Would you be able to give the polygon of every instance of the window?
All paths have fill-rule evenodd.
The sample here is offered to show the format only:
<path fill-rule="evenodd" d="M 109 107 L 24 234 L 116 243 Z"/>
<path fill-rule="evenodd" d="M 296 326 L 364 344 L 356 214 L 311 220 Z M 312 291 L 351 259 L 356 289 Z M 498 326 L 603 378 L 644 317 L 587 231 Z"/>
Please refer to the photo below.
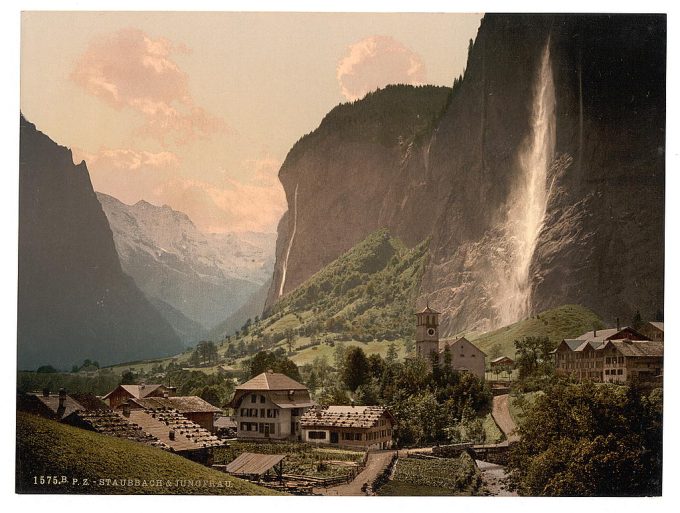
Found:
<path fill-rule="evenodd" d="M 475 356 L 476 358 L 476 354 L 473 353 L 471 356 L 474 358 Z"/>
<path fill-rule="evenodd" d="M 240 413 L 241 416 L 245 416 L 245 409 L 243 408 L 241 408 Z"/>
<path fill-rule="evenodd" d="M 624 363 L 624 358 L 625 357 L 622 356 L 618 357 L 618 363 Z"/>
<path fill-rule="evenodd" d="M 262 394 L 260 397 L 260 403 L 265 403 L 266 401 L 265 397 Z"/>
<path fill-rule="evenodd" d="M 265 417 L 265 409 L 263 408 L 261 409 L 260 410 L 260 417 L 263 418 Z"/>
<path fill-rule="evenodd" d="M 623 375 L 623 369 L 618 369 L 617 371 L 617 375 Z"/>
<path fill-rule="evenodd" d="M 257 399 L 257 396 L 254 394 L 252 394 L 251 397 L 251 403 L 256 403 Z"/>
<path fill-rule="evenodd" d="M 363 440 L 362 439 L 362 434 L 360 433 L 355 433 L 355 435 L 354 439 L 357 441 Z"/>
<path fill-rule="evenodd" d="M 309 432 L 308 433 L 308 437 L 309 439 L 320 440 L 325 440 L 326 438 L 326 432 L 324 431 L 311 431 Z"/>
<path fill-rule="evenodd" d="M 240 422 L 240 429 L 241 431 L 245 431 L 246 429 L 246 423 L 242 422 L 241 424 Z"/>

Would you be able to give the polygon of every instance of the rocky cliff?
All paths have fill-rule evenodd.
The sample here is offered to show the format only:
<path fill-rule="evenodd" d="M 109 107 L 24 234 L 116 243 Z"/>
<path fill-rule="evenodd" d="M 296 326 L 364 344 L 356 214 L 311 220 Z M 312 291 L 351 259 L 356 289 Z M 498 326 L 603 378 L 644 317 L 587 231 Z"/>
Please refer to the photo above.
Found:
<path fill-rule="evenodd" d="M 637 308 L 647 318 L 663 307 L 665 64 L 666 21 L 664 16 L 488 15 L 483 19 L 462 80 L 457 80 L 449 96 L 435 98 L 446 110 L 437 116 L 433 98 L 425 89 L 389 88 L 353 104 L 332 110 L 317 130 L 294 145 L 279 173 L 290 205 L 280 224 L 274 280 L 268 299 L 268 307 L 377 227 L 385 227 L 410 245 L 431 236 L 429 259 L 421 285 L 420 302 L 428 301 L 443 311 L 444 334 L 473 329 L 490 329 L 565 303 L 584 304 L 608 321 L 629 318 Z M 396 107 L 413 113 L 410 118 L 394 118 L 390 110 Z M 426 110 L 415 99 L 425 97 L 433 102 Z M 420 116 L 430 116 L 430 122 L 414 128 Z M 346 130 L 371 137 L 341 137 Z M 334 115 L 340 108 L 349 114 L 343 120 Z M 402 92 L 397 103 L 388 98 Z"/>
<path fill-rule="evenodd" d="M 29 369 L 44 364 L 66 369 L 88 357 L 103 364 L 170 355 L 181 351 L 181 344 L 174 331 L 149 302 L 130 277 L 123 273 L 114 245 L 111 229 L 94 192 L 85 162 L 73 165 L 71 151 L 56 144 L 22 117 L 20 124 L 18 324 L 18 365 L 20 369 Z"/>
<path fill-rule="evenodd" d="M 141 290 L 159 307 L 158 301 L 165 303 L 158 309 L 181 335 L 183 341 L 190 343 L 200 340 L 208 330 L 236 311 L 271 275 L 274 234 L 243 233 L 205 234 L 199 231 L 187 215 L 166 205 L 158 206 L 142 201 L 129 206 L 108 195 L 96 193 L 108 219 L 124 272 L 132 277 Z"/>

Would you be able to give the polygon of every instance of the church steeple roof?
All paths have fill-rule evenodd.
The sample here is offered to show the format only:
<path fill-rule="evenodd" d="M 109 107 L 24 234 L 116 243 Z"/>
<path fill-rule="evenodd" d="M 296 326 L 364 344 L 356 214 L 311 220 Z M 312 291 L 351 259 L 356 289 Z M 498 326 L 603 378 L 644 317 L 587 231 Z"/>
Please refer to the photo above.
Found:
<path fill-rule="evenodd" d="M 429 301 L 427 305 L 422 311 L 418 312 L 416 312 L 416 315 L 423 314 L 432 314 L 441 315 L 441 312 L 439 312 L 429 307 Z"/>

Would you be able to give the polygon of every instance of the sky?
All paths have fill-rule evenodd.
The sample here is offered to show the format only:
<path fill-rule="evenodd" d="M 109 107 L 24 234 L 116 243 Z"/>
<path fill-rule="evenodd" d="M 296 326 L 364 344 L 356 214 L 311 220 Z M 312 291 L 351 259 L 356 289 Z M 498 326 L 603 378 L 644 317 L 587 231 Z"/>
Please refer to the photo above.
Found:
<path fill-rule="evenodd" d="M 464 70 L 469 40 L 477 35 L 481 14 L 404 14 L 300 13 L 24 12 L 21 17 L 21 109 L 25 117 L 58 143 L 72 149 L 76 164 L 85 159 L 96 191 L 107 193 L 130 205 L 142 199 L 158 205 L 166 204 L 187 214 L 203 232 L 262 231 L 273 232 L 287 205 L 276 174 L 288 151 L 299 138 L 317 127 L 325 114 L 339 103 L 359 99 L 372 90 L 390 83 L 449 85 Z"/>

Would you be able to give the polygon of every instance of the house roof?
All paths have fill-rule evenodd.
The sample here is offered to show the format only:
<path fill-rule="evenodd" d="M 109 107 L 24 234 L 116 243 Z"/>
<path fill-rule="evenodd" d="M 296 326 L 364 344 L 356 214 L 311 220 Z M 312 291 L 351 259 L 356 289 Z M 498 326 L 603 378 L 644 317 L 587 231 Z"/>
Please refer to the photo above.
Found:
<path fill-rule="evenodd" d="M 281 373 L 276 373 L 268 371 L 258 375 L 246 382 L 236 387 L 236 390 L 254 391 L 265 390 L 307 390 L 306 386 Z"/>
<path fill-rule="evenodd" d="M 613 328 L 595 330 L 595 334 L 592 330 L 585 333 L 578 337 L 579 340 L 586 341 L 596 341 L 603 342 L 606 340 L 613 340 L 630 338 L 630 334 L 635 335 L 644 341 L 647 337 L 630 327 L 623 327 L 619 329 Z"/>
<path fill-rule="evenodd" d="M 116 414 L 139 426 L 143 431 L 155 437 L 173 451 L 182 452 L 224 445 L 222 441 L 208 431 L 188 419 L 175 410 L 162 410 L 150 411 L 132 409 L 128 418 L 120 410 L 116 410 Z M 170 431 L 174 431 L 174 441 L 170 437 Z"/>
<path fill-rule="evenodd" d="M 663 342 L 657 341 L 642 341 L 620 340 L 613 340 L 608 341 L 607 345 L 611 344 L 623 355 L 627 357 L 663 357 L 664 351 L 664 346 Z"/>
<path fill-rule="evenodd" d="M 169 398 L 161 397 L 150 397 L 138 399 L 131 399 L 132 402 L 147 410 L 152 410 L 164 408 L 174 409 L 181 413 L 217 413 L 223 410 L 212 405 L 198 396 L 174 396 Z"/>
<path fill-rule="evenodd" d="M 226 466 L 226 471 L 231 474 L 250 475 L 262 475 L 272 468 L 277 464 L 284 459 L 285 455 L 273 454 L 262 454 L 243 452 L 234 460 Z"/>
<path fill-rule="evenodd" d="M 651 325 L 656 328 L 662 331 L 664 331 L 664 322 L 652 321 L 648 321 L 647 325 L 648 324 Z"/>
<path fill-rule="evenodd" d="M 318 427 L 338 427 L 361 428 L 367 429 L 375 426 L 380 419 L 386 414 L 395 425 L 396 421 L 387 409 L 381 406 L 329 406 L 325 408 L 313 408 L 309 410 L 301 417 L 300 422 L 301 427 L 305 428 Z"/>
<path fill-rule="evenodd" d="M 106 399 L 112 394 L 119 389 L 122 389 L 135 398 L 142 398 L 146 397 L 155 392 L 161 387 L 166 388 L 161 384 L 138 384 L 140 385 L 132 384 L 121 384 L 109 393 L 102 397 L 102 399 Z"/>
<path fill-rule="evenodd" d="M 501 356 L 491 360 L 490 364 L 491 363 L 499 363 L 503 361 L 508 361 L 512 362 L 514 361 L 510 358 L 506 356 Z"/>
<path fill-rule="evenodd" d="M 459 338 L 452 341 L 447 339 L 441 341 L 445 344 L 440 350 L 439 348 L 439 353 L 443 353 L 447 347 L 455 349 L 456 346 L 470 346 L 475 349 L 480 353 L 486 357 L 486 353 L 485 353 L 475 345 L 464 337 Z"/>
<path fill-rule="evenodd" d="M 104 410 L 109 409 L 109 406 L 99 398 L 93 394 L 87 393 L 81 393 L 77 394 L 70 394 L 70 396 L 87 410 Z"/>
<path fill-rule="evenodd" d="M 128 421 L 128 419 L 117 414 L 111 410 L 102 409 L 93 411 L 78 411 L 73 413 L 63 420 L 66 423 L 80 427 L 86 427 L 98 433 L 139 442 L 164 449 L 169 449 L 165 444 L 152 435 L 142 430 L 139 426 Z"/>
<path fill-rule="evenodd" d="M 45 396 L 42 394 L 34 393 L 36 394 L 29 394 L 34 396 L 58 418 L 63 418 L 76 411 L 85 410 L 85 407 L 70 396 L 66 394 L 64 402 L 64 412 L 59 412 L 59 394 L 50 394 L 49 396 Z"/>

